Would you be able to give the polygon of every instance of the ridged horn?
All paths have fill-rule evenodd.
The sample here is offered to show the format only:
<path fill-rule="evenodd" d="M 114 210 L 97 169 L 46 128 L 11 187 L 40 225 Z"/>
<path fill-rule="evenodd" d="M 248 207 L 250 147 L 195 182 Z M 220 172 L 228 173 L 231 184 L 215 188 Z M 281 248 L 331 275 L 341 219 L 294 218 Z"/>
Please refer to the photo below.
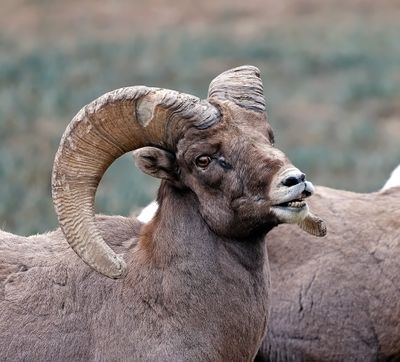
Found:
<path fill-rule="evenodd" d="M 52 176 L 52 191 L 53 201 L 61 228 L 68 242 L 73 249 L 90 267 L 111 278 L 118 278 L 124 273 L 126 266 L 124 262 L 104 241 L 95 223 L 94 199 L 97 187 L 104 173 L 113 161 L 125 153 L 148 145 L 159 146 L 173 151 L 178 139 L 185 131 L 187 127 L 207 128 L 218 120 L 220 116 L 219 111 L 212 105 L 195 97 L 170 90 L 144 87 L 128 87 L 110 92 L 100 97 L 81 109 L 68 126 L 61 140 L 60 145 L 55 157 Z"/>
<path fill-rule="evenodd" d="M 248 65 L 244 65 L 224 72 L 217 76 L 210 84 L 208 94 L 208 100 L 212 103 L 212 99 L 228 100 L 245 109 L 260 112 L 265 112 L 266 110 L 265 99 L 263 93 L 263 86 L 259 69 L 253 66 Z"/>

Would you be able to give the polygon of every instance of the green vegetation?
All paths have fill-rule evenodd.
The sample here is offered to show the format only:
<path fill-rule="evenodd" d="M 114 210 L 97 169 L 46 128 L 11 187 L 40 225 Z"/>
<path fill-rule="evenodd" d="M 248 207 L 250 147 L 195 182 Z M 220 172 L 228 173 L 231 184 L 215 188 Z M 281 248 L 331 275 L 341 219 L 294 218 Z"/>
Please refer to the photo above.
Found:
<path fill-rule="evenodd" d="M 46 47 L 42 45 L 28 51 L 20 49 L 8 39 L 0 39 L 0 229 L 26 234 L 45 231 L 56 226 L 50 195 L 50 178 L 52 161 L 64 128 L 82 106 L 108 90 L 125 86 L 141 84 L 172 88 L 205 97 L 209 81 L 218 73 L 232 66 L 252 63 L 261 69 L 269 108 L 269 116 L 276 134 L 277 144 L 315 183 L 361 191 L 371 191 L 379 188 L 400 159 L 399 137 L 400 133 L 400 80 L 399 76 L 400 54 L 399 29 L 369 30 L 366 25 L 336 32 L 326 29 L 289 29 L 262 34 L 256 39 L 239 41 L 223 35 L 210 33 L 201 35 L 164 34 L 133 38 L 123 42 L 101 42 L 97 39 L 83 39 L 76 45 L 69 47 Z M 132 166 L 131 156 L 127 155 L 110 168 L 100 187 L 97 199 L 98 212 L 127 214 L 136 207 L 143 206 L 154 197 L 157 182 L 138 173 Z"/>

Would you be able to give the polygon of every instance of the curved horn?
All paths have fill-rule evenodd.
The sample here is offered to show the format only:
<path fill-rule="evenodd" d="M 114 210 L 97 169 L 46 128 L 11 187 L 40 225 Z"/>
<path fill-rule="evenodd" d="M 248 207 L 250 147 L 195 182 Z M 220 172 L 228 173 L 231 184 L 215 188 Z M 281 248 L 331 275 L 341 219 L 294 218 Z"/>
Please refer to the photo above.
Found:
<path fill-rule="evenodd" d="M 105 243 L 95 223 L 94 201 L 97 187 L 104 173 L 114 160 L 125 153 L 148 145 L 159 146 L 173 151 L 179 137 L 185 132 L 186 128 L 194 125 L 199 128 L 209 127 L 219 119 L 219 111 L 206 101 L 201 101 L 195 97 L 169 90 L 144 87 L 130 87 L 116 90 L 102 96 L 81 109 L 68 126 L 63 136 L 55 158 L 52 177 L 52 195 L 55 208 L 61 228 L 68 242 L 74 250 L 90 267 L 111 278 L 118 278 L 123 274 L 126 267 L 124 261 Z"/>
<path fill-rule="evenodd" d="M 213 98 L 221 100 L 228 100 L 233 102 L 239 106 L 246 109 L 258 112 L 265 112 L 266 110 L 265 99 L 263 93 L 263 86 L 259 69 L 253 66 L 247 65 L 231 69 L 222 73 L 214 79 L 210 84 L 208 94 L 208 98 L 211 102 Z"/>

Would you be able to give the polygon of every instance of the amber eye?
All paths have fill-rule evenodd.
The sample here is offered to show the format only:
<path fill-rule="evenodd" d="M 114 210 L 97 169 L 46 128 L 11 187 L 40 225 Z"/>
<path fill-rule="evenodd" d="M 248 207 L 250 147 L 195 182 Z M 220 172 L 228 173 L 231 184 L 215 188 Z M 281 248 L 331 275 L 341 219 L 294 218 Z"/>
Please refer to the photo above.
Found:
<path fill-rule="evenodd" d="M 197 157 L 195 161 L 196 166 L 200 168 L 205 168 L 209 165 L 211 161 L 211 157 L 203 155 L 198 157 Z"/>

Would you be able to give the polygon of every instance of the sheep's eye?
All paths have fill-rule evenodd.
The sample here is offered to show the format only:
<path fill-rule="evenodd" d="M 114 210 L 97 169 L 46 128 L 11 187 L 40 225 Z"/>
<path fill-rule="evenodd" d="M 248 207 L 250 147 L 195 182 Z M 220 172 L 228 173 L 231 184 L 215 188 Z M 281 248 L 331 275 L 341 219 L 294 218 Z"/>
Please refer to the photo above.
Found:
<path fill-rule="evenodd" d="M 205 168 L 209 165 L 211 161 L 211 157 L 203 155 L 198 157 L 197 157 L 195 161 L 196 166 L 200 168 Z"/>

